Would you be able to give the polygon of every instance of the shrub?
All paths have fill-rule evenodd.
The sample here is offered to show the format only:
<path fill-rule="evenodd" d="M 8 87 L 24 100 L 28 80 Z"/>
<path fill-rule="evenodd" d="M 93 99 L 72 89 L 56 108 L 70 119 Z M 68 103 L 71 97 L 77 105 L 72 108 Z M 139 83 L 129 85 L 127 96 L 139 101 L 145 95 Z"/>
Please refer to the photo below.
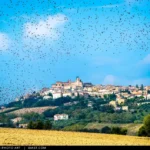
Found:
<path fill-rule="evenodd" d="M 63 128 L 64 131 L 82 131 L 84 129 L 85 125 L 81 124 L 74 124 L 70 126 L 68 126 Z"/>
<path fill-rule="evenodd" d="M 34 129 L 33 125 L 33 121 L 30 121 L 27 126 L 28 129 Z"/>
<path fill-rule="evenodd" d="M 38 120 L 34 122 L 32 121 L 30 121 L 27 126 L 28 129 L 47 129 L 45 130 L 50 129 L 52 128 L 52 125 L 50 121 L 48 120 L 44 122 L 40 120 Z"/>
<path fill-rule="evenodd" d="M 126 135 L 127 133 L 127 129 L 119 127 L 112 127 L 111 132 L 113 134 L 119 134 Z"/>
<path fill-rule="evenodd" d="M 147 136 L 149 136 L 150 138 L 150 115 L 149 115 L 145 117 L 144 120 L 144 127 L 147 134 Z"/>
<path fill-rule="evenodd" d="M 146 136 L 150 137 L 150 115 L 147 115 L 144 119 L 144 125 L 140 128 L 138 132 L 138 136 Z"/>
<path fill-rule="evenodd" d="M 44 124 L 43 128 L 47 130 L 47 129 L 51 129 L 52 127 L 52 125 L 50 121 L 48 119 Z"/>
<path fill-rule="evenodd" d="M 33 128 L 36 129 L 43 129 L 44 127 L 44 125 L 42 121 L 41 120 L 37 120 L 33 125 Z"/>
<path fill-rule="evenodd" d="M 80 130 L 81 132 L 85 132 L 96 133 L 100 133 L 100 130 L 96 129 L 89 129 L 85 128 Z"/>
<path fill-rule="evenodd" d="M 147 134 L 143 125 L 139 130 L 138 132 L 138 136 L 147 136 Z"/>
<path fill-rule="evenodd" d="M 101 129 L 101 133 L 109 133 L 107 134 L 111 133 L 111 128 L 107 126 L 106 126 Z"/>
<path fill-rule="evenodd" d="M 127 133 L 127 129 L 125 128 L 121 128 L 121 133 L 122 135 L 126 135 Z"/>

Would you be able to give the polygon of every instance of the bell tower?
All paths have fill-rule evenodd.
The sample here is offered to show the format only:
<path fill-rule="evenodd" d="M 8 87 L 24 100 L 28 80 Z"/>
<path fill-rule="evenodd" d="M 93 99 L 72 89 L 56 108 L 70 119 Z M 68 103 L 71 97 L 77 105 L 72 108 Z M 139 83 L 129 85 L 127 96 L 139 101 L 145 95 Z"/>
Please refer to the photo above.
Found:
<path fill-rule="evenodd" d="M 77 75 L 76 80 L 78 83 L 80 80 L 80 79 Z"/>
<path fill-rule="evenodd" d="M 78 75 L 76 78 L 76 85 L 79 86 L 83 87 L 83 84 L 80 78 L 79 77 Z"/>

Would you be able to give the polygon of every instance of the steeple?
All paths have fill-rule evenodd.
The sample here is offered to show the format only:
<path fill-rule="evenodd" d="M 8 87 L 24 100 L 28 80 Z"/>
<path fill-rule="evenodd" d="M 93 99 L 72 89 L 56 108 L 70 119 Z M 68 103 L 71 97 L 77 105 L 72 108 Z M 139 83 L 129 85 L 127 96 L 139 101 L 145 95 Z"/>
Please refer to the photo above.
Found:
<path fill-rule="evenodd" d="M 80 81 L 80 79 L 78 75 L 76 78 L 76 81 Z"/>

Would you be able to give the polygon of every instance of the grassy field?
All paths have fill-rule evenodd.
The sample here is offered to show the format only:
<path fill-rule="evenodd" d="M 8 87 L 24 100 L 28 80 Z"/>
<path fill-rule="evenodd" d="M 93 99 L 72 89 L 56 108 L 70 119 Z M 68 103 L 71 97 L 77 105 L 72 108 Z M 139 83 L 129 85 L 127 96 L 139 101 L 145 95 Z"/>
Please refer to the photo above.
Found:
<path fill-rule="evenodd" d="M 33 112 L 41 114 L 45 111 L 49 109 L 54 109 L 58 107 L 54 106 L 46 106 L 44 107 L 38 107 L 28 108 L 24 108 L 9 112 L 8 114 L 14 114 L 19 115 L 27 113 L 29 113 Z"/>
<path fill-rule="evenodd" d="M 22 129 L 12 129 L 0 128 L 0 145 L 6 146 L 15 145 L 32 145 L 36 146 L 45 145 L 89 145 L 150 145 L 150 138 L 137 137 L 133 136 L 113 135 L 104 134 L 86 133 L 73 132 L 53 131 L 34 130 Z"/>
<path fill-rule="evenodd" d="M 133 123 L 127 124 L 117 124 L 103 123 L 90 123 L 84 128 L 91 129 L 99 129 L 99 130 L 106 126 L 111 127 L 120 127 L 127 128 L 127 131 L 128 129 L 127 135 L 136 135 L 139 129 L 142 125 L 143 124 L 137 124 Z"/>

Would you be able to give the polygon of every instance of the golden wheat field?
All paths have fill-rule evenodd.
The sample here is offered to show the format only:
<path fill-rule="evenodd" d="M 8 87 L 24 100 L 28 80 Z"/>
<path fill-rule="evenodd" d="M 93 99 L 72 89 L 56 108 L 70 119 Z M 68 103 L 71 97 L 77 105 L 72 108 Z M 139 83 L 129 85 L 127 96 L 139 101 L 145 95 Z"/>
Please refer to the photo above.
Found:
<path fill-rule="evenodd" d="M 113 135 L 104 134 L 88 133 L 73 132 L 53 131 L 34 130 L 22 129 L 14 129 L 0 128 L 0 145 L 6 146 L 11 145 L 36 145 L 34 146 L 43 145 L 89 145 L 150 145 L 150 138 L 137 137 L 133 136 Z"/>

